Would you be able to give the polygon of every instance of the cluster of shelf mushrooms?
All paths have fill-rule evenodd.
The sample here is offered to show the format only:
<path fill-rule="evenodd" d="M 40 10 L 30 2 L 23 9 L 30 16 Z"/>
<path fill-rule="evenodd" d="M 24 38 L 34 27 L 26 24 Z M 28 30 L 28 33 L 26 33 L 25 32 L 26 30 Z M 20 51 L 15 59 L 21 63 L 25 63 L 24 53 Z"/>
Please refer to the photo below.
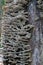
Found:
<path fill-rule="evenodd" d="M 3 34 L 5 39 L 4 39 L 3 46 L 4 48 L 3 48 L 3 55 L 4 55 L 4 64 L 6 62 L 6 65 L 10 64 L 10 65 L 13 65 L 14 64 L 14 65 L 20 65 L 21 64 L 21 65 L 31 65 L 31 62 L 32 62 L 32 48 L 31 48 L 31 44 L 33 43 L 31 42 L 32 33 L 34 26 L 29 24 L 29 19 L 28 19 L 28 12 L 26 11 L 26 8 L 24 7 L 25 5 L 28 6 L 26 5 L 28 2 L 24 0 L 22 1 L 22 0 L 19 1 L 19 2 L 16 2 L 16 3 L 12 2 L 12 0 L 7 0 L 6 4 L 7 3 L 5 7 L 5 11 L 4 12 L 6 13 L 4 14 L 4 21 L 3 24 L 4 26 L 3 26 L 3 31 L 5 32 Z M 25 1 L 23 2 L 23 1 Z M 9 6 L 8 6 L 9 5 Z"/>

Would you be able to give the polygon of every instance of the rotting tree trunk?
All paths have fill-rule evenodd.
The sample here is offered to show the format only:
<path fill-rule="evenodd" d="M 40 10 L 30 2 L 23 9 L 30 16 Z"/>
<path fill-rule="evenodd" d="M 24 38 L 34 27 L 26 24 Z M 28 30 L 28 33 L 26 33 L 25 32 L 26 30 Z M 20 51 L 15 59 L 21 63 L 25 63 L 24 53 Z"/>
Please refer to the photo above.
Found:
<path fill-rule="evenodd" d="M 33 65 L 40 65 L 40 56 L 41 50 L 40 52 L 41 46 L 41 41 L 42 37 L 41 24 L 41 18 L 40 20 L 41 16 L 40 18 L 40 13 L 37 9 L 36 0 L 33 0 L 30 4 L 28 10 L 29 8 L 30 16 L 30 24 L 33 24 L 35 29 L 34 28 L 33 37 L 33 42 L 34 48 L 33 59 L 33 63 L 32 61 Z"/>
<path fill-rule="evenodd" d="M 39 56 L 40 54 L 39 49 L 40 43 L 39 45 L 40 41 L 40 38 L 39 40 L 40 36 L 40 22 L 38 21 L 39 19 L 38 15 L 37 17 L 37 12 L 36 8 L 35 4 L 36 6 L 35 1 L 37 0 L 34 0 L 34 4 L 32 1 L 30 5 L 29 4 L 30 8 L 28 12 L 28 8 L 27 10 L 29 1 L 27 0 L 28 1 L 24 0 L 17 0 L 15 3 L 15 0 L 14 1 L 12 0 L 7 0 L 6 5 L 4 8 L 5 11 L 3 12 L 5 12 L 3 25 L 5 26 L 3 28 L 4 32 L 3 30 L 4 34 L 3 33 L 4 37 L 3 46 L 4 50 L 3 48 L 4 54 L 3 52 L 4 58 L 4 62 L 8 64 L 4 64 L 6 65 L 11 64 L 9 65 L 14 65 L 12 64 L 17 65 L 31 65 L 32 61 L 34 64 L 32 65 L 39 65 L 36 63 L 40 63 Z M 34 58 L 32 58 L 32 55 L 35 56 Z M 34 53 L 31 52 L 34 51 Z M 37 62 L 34 61 L 36 60 Z M 31 7 L 32 5 L 32 9 Z M 36 55 L 37 53 L 38 55 Z M 33 59 L 33 61 L 31 60 Z M 38 58 L 38 61 L 37 59 Z M 36 57 L 37 56 L 37 58 Z"/>

